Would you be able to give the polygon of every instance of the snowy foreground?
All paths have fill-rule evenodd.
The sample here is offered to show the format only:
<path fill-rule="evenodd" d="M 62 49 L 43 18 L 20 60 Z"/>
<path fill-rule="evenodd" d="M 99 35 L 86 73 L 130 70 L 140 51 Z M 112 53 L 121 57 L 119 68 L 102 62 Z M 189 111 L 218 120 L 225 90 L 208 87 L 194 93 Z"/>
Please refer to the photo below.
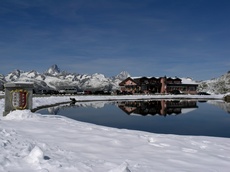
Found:
<path fill-rule="evenodd" d="M 214 171 L 225 172 L 229 171 L 230 167 L 230 138 L 201 137 L 195 136 L 184 136 L 161 134 L 155 134 L 146 132 L 125 130 L 106 127 L 76 121 L 61 116 L 43 115 L 36 113 L 32 113 L 27 109 L 22 111 L 13 111 L 5 117 L 0 116 L 0 171 L 21 172 L 30 172 L 34 171 L 39 172 L 141 172 L 182 171 L 191 172 L 198 171 L 202 172 L 206 171 L 210 172 Z M 53 97 L 33 98 L 33 106 L 36 107 L 43 105 L 69 101 L 69 96 L 64 97 Z M 107 100 L 122 97 L 106 96 L 80 96 L 75 98 L 78 100 Z M 0 113 L 4 112 L 4 99 L 0 99 Z M 133 96 L 131 97 L 123 97 L 123 99 L 133 99 L 142 97 Z"/>

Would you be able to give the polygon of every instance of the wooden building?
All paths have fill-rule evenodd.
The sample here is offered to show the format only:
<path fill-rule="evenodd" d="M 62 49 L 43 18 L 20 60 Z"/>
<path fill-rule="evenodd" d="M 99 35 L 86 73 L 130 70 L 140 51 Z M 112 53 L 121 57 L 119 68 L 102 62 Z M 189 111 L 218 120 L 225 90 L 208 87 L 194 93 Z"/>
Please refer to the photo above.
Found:
<path fill-rule="evenodd" d="M 180 78 L 176 77 L 174 78 L 168 77 L 164 76 L 166 77 L 129 77 L 127 78 L 119 84 L 121 92 L 138 93 L 143 93 L 147 94 L 156 93 L 175 93 L 175 90 L 181 93 L 190 94 L 194 94 L 198 93 L 196 91 L 198 84 L 188 78 Z"/>

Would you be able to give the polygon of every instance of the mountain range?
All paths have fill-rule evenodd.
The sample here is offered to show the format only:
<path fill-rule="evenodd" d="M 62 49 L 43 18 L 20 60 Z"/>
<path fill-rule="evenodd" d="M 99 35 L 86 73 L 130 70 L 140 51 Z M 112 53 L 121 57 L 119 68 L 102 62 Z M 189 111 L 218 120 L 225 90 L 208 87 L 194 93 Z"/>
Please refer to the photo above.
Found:
<path fill-rule="evenodd" d="M 119 83 L 131 75 L 127 72 L 122 72 L 116 76 L 112 77 L 106 77 L 105 75 L 97 73 L 91 75 L 85 74 L 83 74 L 69 73 L 65 71 L 61 71 L 59 67 L 56 65 L 52 65 L 48 70 L 43 73 L 38 73 L 38 72 L 34 70 L 27 72 L 21 71 L 23 70 L 18 70 L 18 69 L 6 75 L 7 76 L 0 75 L 0 87 L 4 88 L 3 87 L 4 83 L 9 82 L 32 82 L 34 83 L 35 91 L 44 90 L 57 90 L 63 87 L 67 86 L 71 86 L 75 87 L 80 90 L 85 90 L 96 91 L 105 90 L 109 91 L 111 90 L 115 90 L 119 88 Z"/>
<path fill-rule="evenodd" d="M 230 92 L 230 71 L 227 72 L 227 73 L 217 78 L 216 78 L 209 80 L 199 82 L 198 91 L 202 91 L 216 94 L 225 94 Z"/>
<path fill-rule="evenodd" d="M 57 65 L 52 65 L 49 69 L 42 73 L 38 73 L 38 72 L 34 70 L 27 72 L 20 70 L 16 70 L 10 73 L 5 76 L 0 73 L 0 89 L 4 88 L 3 87 L 4 83 L 9 82 L 34 82 L 35 91 L 42 90 L 57 90 L 63 87 L 67 86 L 71 86 L 75 87 L 80 90 L 87 90 L 94 91 L 107 90 L 107 91 L 119 89 L 119 83 L 128 77 L 130 77 L 130 74 L 128 72 L 124 71 L 115 76 L 111 77 L 106 77 L 105 75 L 97 73 L 90 75 L 86 74 L 82 74 L 70 73 L 65 71 L 61 71 Z M 230 92 L 230 71 L 220 77 L 209 80 L 196 82 L 199 84 L 198 91 L 213 93 L 218 94 L 224 94 Z"/>

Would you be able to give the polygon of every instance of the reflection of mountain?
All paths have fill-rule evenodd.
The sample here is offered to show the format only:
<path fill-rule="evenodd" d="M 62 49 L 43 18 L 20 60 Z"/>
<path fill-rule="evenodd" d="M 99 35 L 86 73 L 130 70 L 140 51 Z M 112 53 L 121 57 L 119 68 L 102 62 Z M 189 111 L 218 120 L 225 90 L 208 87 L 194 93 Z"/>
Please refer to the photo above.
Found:
<path fill-rule="evenodd" d="M 54 106 L 56 107 L 51 107 L 47 109 L 50 114 L 52 114 L 57 115 L 59 111 L 60 107 L 58 106 Z"/>
<path fill-rule="evenodd" d="M 84 108 L 91 107 L 96 109 L 99 108 L 103 108 L 106 104 L 111 103 L 113 102 L 103 101 L 95 101 L 93 102 L 81 102 L 71 103 L 69 104 L 56 106 L 47 108 L 47 110 L 49 113 L 50 114 L 56 115 L 60 112 L 59 111 L 66 109 L 71 108 L 86 107 Z"/>
<path fill-rule="evenodd" d="M 110 103 L 107 101 L 93 101 L 91 102 L 77 102 L 76 101 L 75 106 L 84 107 L 88 107 L 99 108 L 103 108 L 105 105 L 106 104 Z"/>
<path fill-rule="evenodd" d="M 219 101 L 209 100 L 208 103 L 215 105 L 227 112 L 230 113 L 230 103 L 228 103 L 224 101 Z"/>
<path fill-rule="evenodd" d="M 154 115 L 158 114 L 164 116 L 174 114 L 179 114 L 188 112 L 195 109 L 196 108 L 198 108 L 196 101 L 171 101 L 161 100 L 159 101 L 136 101 L 122 102 L 118 102 L 118 107 L 128 114 L 139 114 L 145 116 L 151 114 L 149 115 Z"/>

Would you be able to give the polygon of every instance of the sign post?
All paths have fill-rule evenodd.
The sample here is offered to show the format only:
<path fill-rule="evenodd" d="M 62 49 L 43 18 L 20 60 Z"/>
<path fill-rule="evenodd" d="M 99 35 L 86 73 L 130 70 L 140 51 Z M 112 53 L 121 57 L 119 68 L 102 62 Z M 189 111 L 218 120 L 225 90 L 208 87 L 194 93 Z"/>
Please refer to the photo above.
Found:
<path fill-rule="evenodd" d="M 33 83 L 21 82 L 15 82 L 13 83 L 8 83 L 4 85 L 5 87 L 5 110 L 3 113 L 4 116 L 6 116 L 10 111 L 17 110 L 32 109 L 32 103 L 33 87 Z"/>

